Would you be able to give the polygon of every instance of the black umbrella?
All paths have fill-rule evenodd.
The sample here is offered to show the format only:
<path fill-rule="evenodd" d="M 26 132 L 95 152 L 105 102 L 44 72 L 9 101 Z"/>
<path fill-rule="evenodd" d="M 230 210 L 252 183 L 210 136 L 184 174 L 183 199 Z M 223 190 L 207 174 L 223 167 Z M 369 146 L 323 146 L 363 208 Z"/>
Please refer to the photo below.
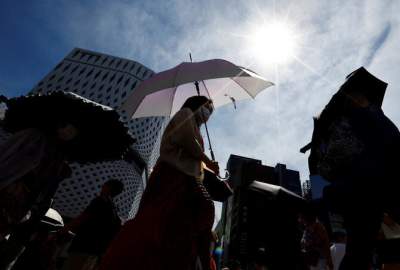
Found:
<path fill-rule="evenodd" d="M 332 122 L 343 114 L 347 96 L 351 95 L 352 93 L 357 92 L 365 96 L 371 104 L 381 107 L 382 105 L 387 86 L 387 83 L 379 79 L 367 71 L 364 67 L 361 67 L 346 76 L 346 81 L 341 85 L 339 89 L 332 97 L 321 113 L 320 116 L 314 119 L 314 132 L 318 130 L 317 134 L 313 134 L 313 138 L 317 136 L 322 136 Z M 313 147 L 311 142 L 300 149 L 300 152 L 304 153 Z"/>
<path fill-rule="evenodd" d="M 79 162 L 94 162 L 108 160 L 116 160 L 121 159 L 128 150 L 130 145 L 135 141 L 129 133 L 128 128 L 121 122 L 119 114 L 113 109 L 94 102 L 73 93 L 58 91 L 43 95 L 32 95 L 13 98 L 7 101 L 7 108 L 3 125 L 6 131 L 15 132 L 28 128 L 37 128 L 49 131 L 56 129 L 61 124 L 70 123 L 79 129 L 79 136 L 69 143 L 65 150 L 67 155 L 68 160 Z"/>
<path fill-rule="evenodd" d="M 388 84 L 369 73 L 364 67 L 361 67 L 346 76 L 346 80 L 344 84 L 340 88 L 338 92 L 341 93 L 342 91 L 345 95 L 356 91 L 362 94 L 372 103 L 381 107 L 382 105 L 386 89 Z"/>

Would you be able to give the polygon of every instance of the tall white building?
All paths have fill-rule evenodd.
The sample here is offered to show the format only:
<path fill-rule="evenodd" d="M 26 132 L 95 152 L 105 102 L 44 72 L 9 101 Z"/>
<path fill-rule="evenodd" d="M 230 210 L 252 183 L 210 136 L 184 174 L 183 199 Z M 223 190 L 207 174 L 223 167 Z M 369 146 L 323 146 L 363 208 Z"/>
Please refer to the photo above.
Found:
<path fill-rule="evenodd" d="M 122 219 L 133 217 L 136 212 L 144 186 L 144 167 L 146 163 L 149 169 L 153 166 L 159 154 L 160 137 L 166 122 L 164 117 L 150 117 L 130 120 L 126 123 L 137 140 L 133 147 L 141 157 L 135 162 L 120 161 L 81 165 L 76 163 L 70 164 L 73 171 L 72 177 L 62 181 L 55 197 L 54 206 L 63 216 L 74 217 L 80 213 L 100 190 L 101 185 L 110 178 L 122 180 L 125 186 L 125 191 L 116 200 Z M 58 90 L 73 92 L 96 102 L 112 107 L 117 110 L 129 94 L 144 80 L 152 76 L 153 71 L 137 62 L 82 49 L 76 48 L 69 54 L 33 88 L 32 93 L 45 93 Z"/>

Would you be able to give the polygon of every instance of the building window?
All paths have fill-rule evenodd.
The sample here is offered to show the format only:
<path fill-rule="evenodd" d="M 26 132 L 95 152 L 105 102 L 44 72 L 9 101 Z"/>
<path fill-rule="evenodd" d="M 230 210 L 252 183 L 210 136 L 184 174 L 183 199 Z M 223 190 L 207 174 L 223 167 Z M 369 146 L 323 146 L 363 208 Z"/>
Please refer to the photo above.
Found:
<path fill-rule="evenodd" d="M 101 71 L 99 71 L 95 74 L 94 79 L 98 78 L 98 77 L 101 73 Z"/>
<path fill-rule="evenodd" d="M 79 73 L 79 75 L 83 74 L 86 70 L 86 67 L 83 67 Z"/>
<path fill-rule="evenodd" d="M 136 87 L 137 81 L 135 81 L 132 85 L 131 90 L 132 90 Z"/>
<path fill-rule="evenodd" d="M 118 68 L 122 61 L 123 60 L 119 60 L 116 65 L 116 68 Z"/>
<path fill-rule="evenodd" d="M 71 70 L 70 74 L 74 73 L 77 69 L 78 69 L 79 65 L 77 65 Z"/>
<path fill-rule="evenodd" d="M 62 71 L 64 72 L 68 70 L 71 65 L 72 64 L 67 64 L 69 65 L 66 65 Z"/>
<path fill-rule="evenodd" d="M 94 69 L 93 69 L 87 73 L 86 78 L 88 77 L 93 73 Z"/>
<path fill-rule="evenodd" d="M 80 52 L 80 50 L 75 50 L 77 51 L 73 54 L 72 58 L 75 58 Z"/>

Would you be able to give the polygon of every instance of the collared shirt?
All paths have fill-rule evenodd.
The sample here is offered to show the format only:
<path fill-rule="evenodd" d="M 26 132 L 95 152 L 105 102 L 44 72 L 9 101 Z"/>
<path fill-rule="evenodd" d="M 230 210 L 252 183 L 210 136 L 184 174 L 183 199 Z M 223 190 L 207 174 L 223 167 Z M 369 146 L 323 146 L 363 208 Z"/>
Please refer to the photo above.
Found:
<path fill-rule="evenodd" d="M 196 177 L 198 179 L 202 179 L 203 172 L 202 174 L 201 158 L 204 151 L 203 142 L 199 128 L 195 120 L 194 113 L 188 108 L 183 108 L 177 112 L 171 120 L 166 128 L 162 138 L 160 150 L 160 156 L 159 160 L 167 163 L 188 175 Z"/>

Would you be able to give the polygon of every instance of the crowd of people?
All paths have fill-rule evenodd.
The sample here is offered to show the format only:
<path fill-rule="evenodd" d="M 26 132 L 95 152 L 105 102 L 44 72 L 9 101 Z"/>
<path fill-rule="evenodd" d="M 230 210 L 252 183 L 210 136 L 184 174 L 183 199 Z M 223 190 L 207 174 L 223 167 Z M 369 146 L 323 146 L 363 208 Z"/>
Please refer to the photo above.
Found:
<path fill-rule="evenodd" d="M 213 111 L 212 101 L 203 96 L 197 96 L 188 99 L 180 110 L 171 120 L 164 133 L 162 140 L 159 159 L 152 172 L 135 218 L 127 222 L 122 226 L 112 199 L 122 192 L 123 184 L 116 180 L 110 180 L 104 184 L 99 196 L 90 203 L 80 216 L 68 223 L 54 234 L 50 234 L 46 239 L 40 238 L 46 244 L 40 245 L 41 257 L 38 250 L 32 250 L 32 236 L 37 232 L 41 219 L 49 208 L 58 185 L 62 180 L 70 176 L 71 172 L 63 154 L 65 147 L 79 135 L 79 130 L 71 123 L 60 123 L 52 127 L 27 129 L 14 134 L 0 146 L 0 209 L 0 232 L 1 240 L 0 260 L 2 269 L 7 269 L 12 262 L 14 269 L 22 269 L 27 265 L 36 265 L 35 269 L 55 269 L 59 266 L 53 261 L 55 253 L 48 250 L 49 245 L 57 246 L 64 240 L 71 240 L 71 234 L 75 234 L 69 249 L 69 256 L 63 264 L 63 269 L 193 269 L 208 269 L 211 264 L 210 249 L 213 237 L 212 230 L 214 219 L 214 204 L 202 183 L 204 166 L 218 175 L 219 170 L 218 163 L 208 158 L 204 153 L 204 146 L 199 127 L 207 121 Z M 48 255 L 45 260 L 43 253 Z"/>
<path fill-rule="evenodd" d="M 122 225 L 113 200 L 123 189 L 123 184 L 116 180 L 110 180 L 104 184 L 100 193 L 79 216 L 54 233 L 38 236 L 39 222 L 51 205 L 51 201 L 60 182 L 72 174 L 63 154 L 63 149 L 79 135 L 79 130 L 70 123 L 61 123 L 48 129 L 32 128 L 14 134 L 0 146 L 0 267 L 7 270 L 12 262 L 14 269 L 53 269 L 96 269 L 104 270 L 135 269 L 215 270 L 217 266 L 212 255 L 216 236 L 212 233 L 214 218 L 214 204 L 202 182 L 205 167 L 219 175 L 219 165 L 204 154 L 204 145 L 200 130 L 201 125 L 207 122 L 213 111 L 212 101 L 205 96 L 195 96 L 188 99 L 170 121 L 162 137 L 159 158 L 150 176 L 135 218 Z M 352 91 L 337 96 L 320 116 L 322 128 L 314 132 L 312 153 L 310 157 L 310 170 L 320 174 L 332 183 L 325 191 L 324 204 L 341 213 L 344 219 L 346 232 L 336 232 L 331 240 L 326 230 L 311 210 L 307 209 L 300 214 L 299 220 L 304 229 L 301 245 L 303 253 L 303 269 L 352 269 L 372 269 L 376 241 L 385 214 L 395 219 L 397 214 L 394 199 L 396 184 L 390 177 L 395 170 L 399 145 L 399 133 L 396 127 L 369 98 L 359 91 Z M 57 248 L 72 239 L 68 257 L 61 267 L 55 260 Z M 260 259 L 254 262 L 254 269 L 268 269 L 268 261 L 260 254 Z M 341 109 L 341 114 L 332 117 L 332 111 Z M 240 269 L 240 265 L 233 265 L 228 269 Z M 386 179 L 382 184 L 378 179 Z M 38 240 L 33 245 L 32 239 Z"/>

